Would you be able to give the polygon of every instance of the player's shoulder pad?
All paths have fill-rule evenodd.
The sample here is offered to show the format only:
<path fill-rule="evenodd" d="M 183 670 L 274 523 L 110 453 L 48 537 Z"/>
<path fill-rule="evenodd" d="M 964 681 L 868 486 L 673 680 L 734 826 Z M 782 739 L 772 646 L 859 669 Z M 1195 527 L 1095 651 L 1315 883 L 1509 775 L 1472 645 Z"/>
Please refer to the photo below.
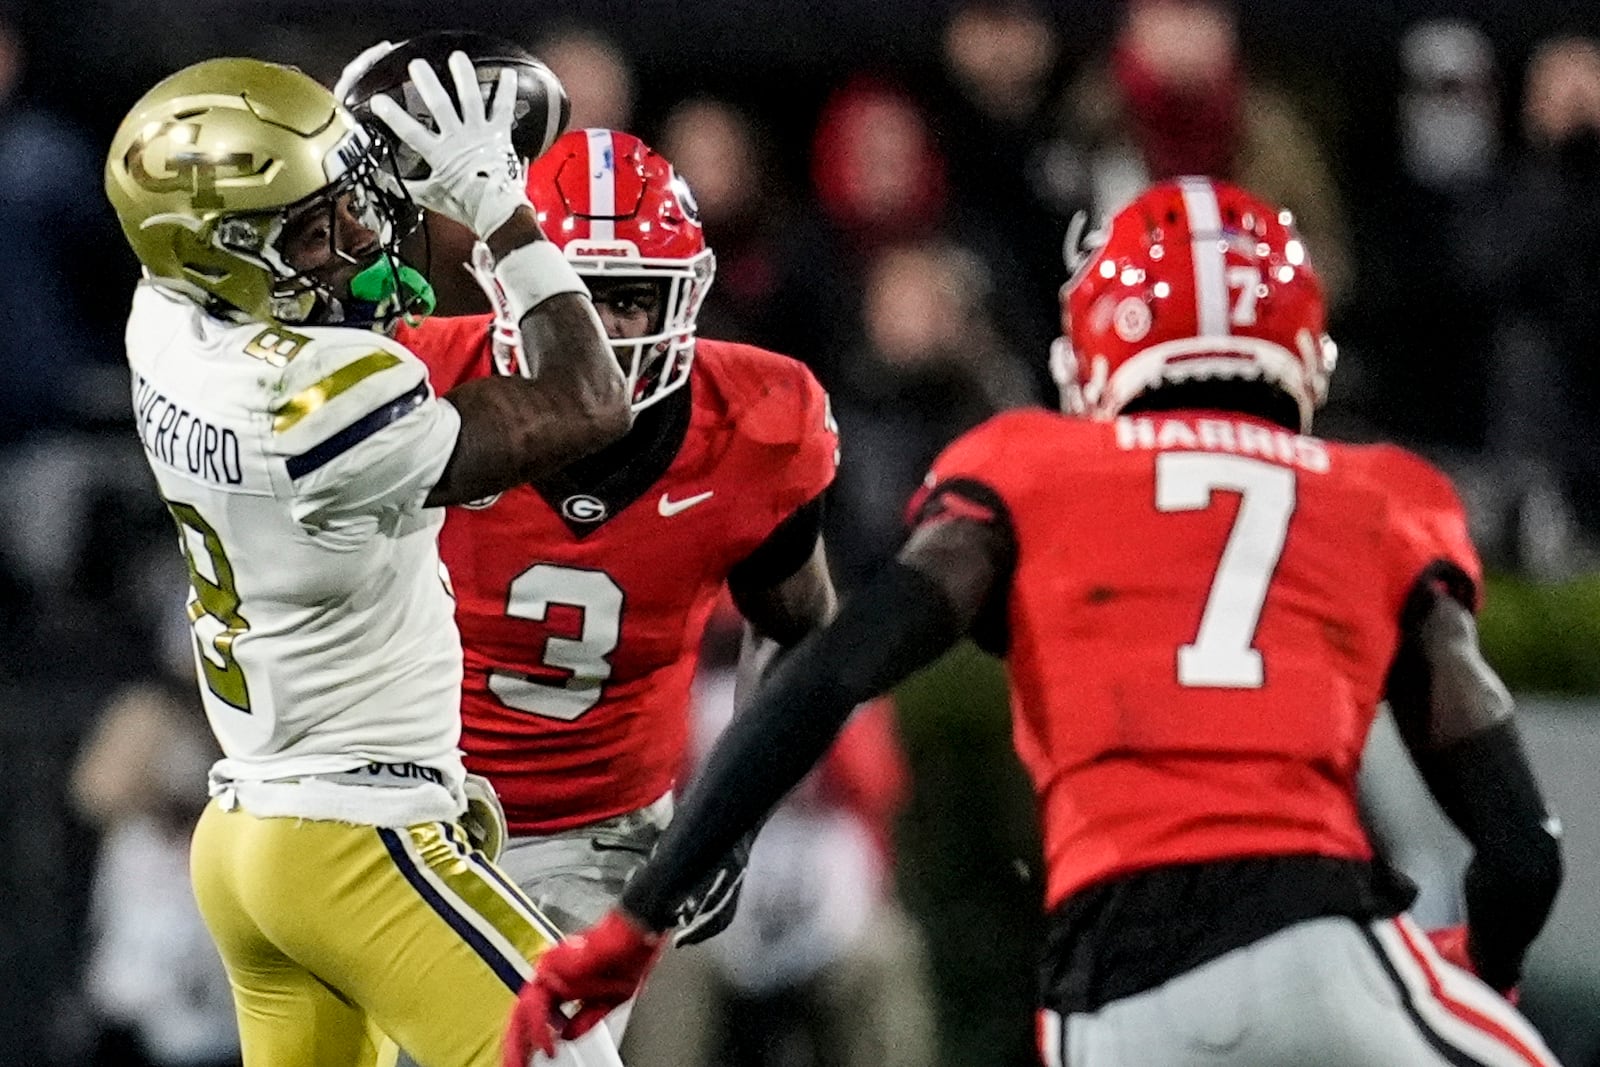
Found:
<path fill-rule="evenodd" d="M 430 394 L 426 367 L 408 348 L 387 336 L 364 330 L 323 327 L 297 332 L 294 349 L 282 363 L 272 387 L 268 406 L 274 452 L 292 456 L 306 453 L 353 427 L 376 420 L 385 423 L 426 401 Z M 286 331 L 272 327 L 249 342 L 248 346 L 266 347 Z M 277 342 L 280 353 L 286 350 L 286 342 Z"/>
<path fill-rule="evenodd" d="M 494 316 L 486 314 L 444 317 L 431 315 L 413 326 L 402 323 L 396 333 L 396 339 L 420 359 L 427 368 L 434 390 L 441 395 L 465 381 L 491 374 L 490 340 Z"/>
<path fill-rule="evenodd" d="M 1464 515 L 1463 505 L 1449 477 L 1436 466 L 1416 453 L 1397 445 L 1385 443 L 1355 447 L 1352 451 L 1364 466 L 1364 473 L 1370 482 L 1384 488 L 1396 502 L 1409 509 Z"/>
<path fill-rule="evenodd" d="M 1058 449 L 1078 441 L 1098 448 L 1108 438 L 1108 424 L 1066 417 L 1046 409 L 1029 407 L 1006 410 L 996 414 L 958 437 L 941 454 L 934 464 L 934 479 L 956 476 L 975 477 L 988 482 L 1007 473 L 1025 473 L 1032 469 L 1032 457 L 1043 447 Z"/>
<path fill-rule="evenodd" d="M 1399 446 L 1382 443 L 1353 450 L 1365 466 L 1364 473 L 1369 483 L 1386 493 L 1389 517 L 1409 580 L 1416 576 L 1410 573 L 1442 562 L 1459 571 L 1474 587 L 1474 600 L 1481 592 L 1482 566 L 1470 537 L 1467 513 L 1449 477 L 1427 460 Z"/>
<path fill-rule="evenodd" d="M 798 447 L 822 432 L 835 433 L 826 393 L 809 368 L 796 359 L 750 345 L 701 339 L 696 342 L 696 367 L 701 371 L 696 384 L 711 394 L 706 400 L 720 405 L 745 437 L 759 444 Z"/>

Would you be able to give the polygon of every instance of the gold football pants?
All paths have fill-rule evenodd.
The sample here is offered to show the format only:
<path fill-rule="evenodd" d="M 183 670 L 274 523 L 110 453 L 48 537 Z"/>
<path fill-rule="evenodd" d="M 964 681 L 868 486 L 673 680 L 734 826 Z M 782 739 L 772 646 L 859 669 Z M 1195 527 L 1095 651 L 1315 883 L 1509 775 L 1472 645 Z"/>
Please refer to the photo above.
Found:
<path fill-rule="evenodd" d="M 224 811 L 213 801 L 198 821 L 191 856 L 191 873 L 199 907 L 231 978 L 245 1067 L 345 1067 L 372 1059 L 369 1026 L 392 1037 L 426 1067 L 496 1067 L 503 1030 L 513 1002 L 536 957 L 558 938 L 516 887 L 467 842 L 458 825 L 430 822 L 398 830 L 293 818 L 258 818 L 240 810 Z"/>

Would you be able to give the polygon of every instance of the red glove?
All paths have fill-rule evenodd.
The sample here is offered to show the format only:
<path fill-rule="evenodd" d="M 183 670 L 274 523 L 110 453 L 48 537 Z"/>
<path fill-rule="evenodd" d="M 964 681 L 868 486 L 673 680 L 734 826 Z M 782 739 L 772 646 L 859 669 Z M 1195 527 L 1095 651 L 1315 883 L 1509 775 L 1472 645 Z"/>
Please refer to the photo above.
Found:
<path fill-rule="evenodd" d="M 1478 970 L 1471 958 L 1468 949 L 1468 928 L 1465 924 L 1428 931 L 1428 936 L 1438 954 L 1448 963 L 1477 976 Z M 1513 987 L 1502 994 L 1511 1004 L 1515 1005 L 1519 998 L 1519 990 Z"/>
<path fill-rule="evenodd" d="M 646 929 L 620 909 L 613 909 L 592 927 L 557 944 L 538 959 L 534 975 L 524 984 L 512 1013 L 502 1049 L 502 1067 L 525 1067 L 536 1048 L 554 1058 L 557 1038 L 570 1040 L 582 1037 L 613 1010 L 634 996 L 665 942 L 661 934 Z M 578 1011 L 567 1017 L 561 1006 L 576 1001 Z"/>

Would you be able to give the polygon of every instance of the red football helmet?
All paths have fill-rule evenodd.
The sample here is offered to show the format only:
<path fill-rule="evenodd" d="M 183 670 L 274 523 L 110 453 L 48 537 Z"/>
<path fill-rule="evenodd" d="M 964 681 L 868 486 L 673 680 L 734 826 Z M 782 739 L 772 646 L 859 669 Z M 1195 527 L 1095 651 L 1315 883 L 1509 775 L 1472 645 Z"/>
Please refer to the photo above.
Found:
<path fill-rule="evenodd" d="M 1326 333 L 1322 288 L 1288 213 L 1232 185 L 1203 178 L 1184 178 L 1154 185 L 1112 218 L 1098 243 L 1061 290 L 1062 336 L 1051 349 L 1051 371 L 1061 391 L 1063 411 L 1109 420 L 1140 393 L 1164 383 L 1223 378 L 1265 380 L 1295 399 L 1304 431 L 1309 429 L 1313 411 L 1324 402 L 1337 351 Z"/>
<path fill-rule="evenodd" d="M 668 161 L 633 135 L 603 128 L 568 132 L 530 166 L 526 188 L 542 229 L 585 279 L 637 278 L 660 282 L 663 292 L 660 327 L 644 337 L 611 341 L 627 377 L 634 410 L 642 410 L 683 385 L 690 375 L 698 312 L 714 277 L 714 256 L 706 245 L 693 194 Z"/>

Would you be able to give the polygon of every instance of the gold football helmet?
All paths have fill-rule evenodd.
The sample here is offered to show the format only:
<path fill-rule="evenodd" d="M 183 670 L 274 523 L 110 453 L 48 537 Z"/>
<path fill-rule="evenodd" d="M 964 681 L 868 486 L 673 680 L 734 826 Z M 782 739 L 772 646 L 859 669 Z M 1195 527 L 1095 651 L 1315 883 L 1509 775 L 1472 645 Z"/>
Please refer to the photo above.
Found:
<path fill-rule="evenodd" d="M 385 138 L 370 133 L 322 86 L 298 69 L 249 59 L 214 59 L 186 68 L 156 85 L 131 109 L 115 135 L 105 168 L 105 187 L 129 242 L 154 281 L 184 292 L 214 313 L 294 324 L 383 325 L 402 313 L 423 313 L 432 306 L 426 281 L 398 260 L 398 244 L 419 222 L 420 214 L 393 172 Z M 330 213 L 329 242 L 335 242 L 331 214 L 346 195 L 349 209 L 377 237 L 382 251 L 349 285 L 349 292 L 335 292 L 285 261 L 282 244 L 288 221 L 322 209 Z M 332 252 L 349 262 L 356 261 L 334 243 Z"/>

